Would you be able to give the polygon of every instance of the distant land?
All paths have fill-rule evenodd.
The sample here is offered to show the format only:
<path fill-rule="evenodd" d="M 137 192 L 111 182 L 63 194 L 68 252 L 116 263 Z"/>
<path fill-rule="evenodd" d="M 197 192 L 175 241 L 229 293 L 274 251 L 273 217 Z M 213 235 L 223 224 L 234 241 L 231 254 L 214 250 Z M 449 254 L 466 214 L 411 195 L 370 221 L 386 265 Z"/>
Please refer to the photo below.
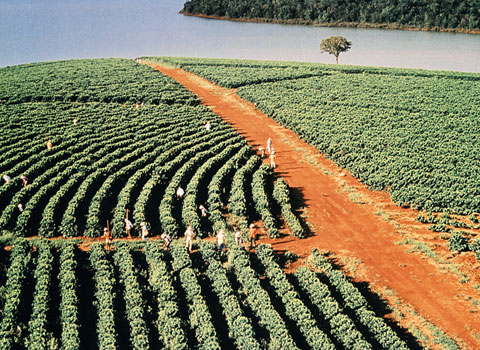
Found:
<path fill-rule="evenodd" d="M 371 1 L 361 0 L 353 2 L 345 0 L 332 1 L 328 0 L 285 0 L 281 1 L 261 0 L 240 1 L 236 0 L 190 0 L 185 3 L 181 13 L 185 15 L 190 15 L 230 20 L 323 26 L 334 26 L 380 28 L 410 30 L 440 31 L 459 32 L 474 34 L 480 34 L 480 0 L 455 0 L 451 1 L 431 0 L 375 0 Z"/>

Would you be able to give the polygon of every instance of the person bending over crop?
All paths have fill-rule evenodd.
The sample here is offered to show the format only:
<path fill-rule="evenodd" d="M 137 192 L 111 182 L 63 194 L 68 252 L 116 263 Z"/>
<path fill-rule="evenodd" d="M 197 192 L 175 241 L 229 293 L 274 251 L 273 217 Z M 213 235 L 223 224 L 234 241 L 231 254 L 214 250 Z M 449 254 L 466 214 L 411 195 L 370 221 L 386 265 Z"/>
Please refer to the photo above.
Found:
<path fill-rule="evenodd" d="M 163 233 L 160 238 L 164 240 L 164 244 L 163 247 L 164 249 L 168 249 L 171 242 L 172 241 L 170 237 L 167 233 Z"/>
<path fill-rule="evenodd" d="M 47 150 L 51 150 L 53 146 L 53 144 L 51 140 L 52 139 L 48 139 L 46 144 Z"/>
<path fill-rule="evenodd" d="M 200 203 L 199 209 L 201 213 L 202 218 L 203 217 L 206 217 L 208 212 L 207 211 L 205 207 L 201 204 Z"/>
<path fill-rule="evenodd" d="M 176 193 L 177 198 L 179 198 L 179 199 L 183 197 L 184 193 L 184 190 L 180 187 L 178 187 Z"/>
<path fill-rule="evenodd" d="M 7 183 L 12 179 L 6 174 L 5 173 L 2 177 L 5 182 L 5 184 L 9 184 Z"/>
<path fill-rule="evenodd" d="M 28 183 L 28 178 L 24 175 L 22 174 L 20 177 L 20 178 L 22 181 L 24 187 L 26 187 Z"/>
<path fill-rule="evenodd" d="M 185 232 L 186 244 L 186 249 L 187 247 L 190 253 L 192 250 L 192 245 L 194 237 L 194 234 L 192 226 L 189 225 L 186 230 Z"/>

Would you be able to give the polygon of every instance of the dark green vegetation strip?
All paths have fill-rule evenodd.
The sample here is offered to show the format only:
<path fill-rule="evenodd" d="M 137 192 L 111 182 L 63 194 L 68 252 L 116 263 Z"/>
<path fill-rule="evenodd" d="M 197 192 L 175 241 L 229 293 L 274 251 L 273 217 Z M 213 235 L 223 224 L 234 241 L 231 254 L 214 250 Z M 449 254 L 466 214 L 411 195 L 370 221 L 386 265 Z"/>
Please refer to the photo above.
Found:
<path fill-rule="evenodd" d="M 82 236 L 95 237 L 101 236 L 108 221 L 115 237 L 126 236 L 124 220 L 127 214 L 134 225 L 131 234 L 140 235 L 140 222 L 145 222 L 151 237 L 166 232 L 173 236 L 181 235 L 190 221 L 198 236 L 214 232 L 212 226 L 232 210 L 223 206 L 215 209 L 215 215 L 202 218 L 198 209 L 200 204 L 207 205 L 209 183 L 224 164 L 242 165 L 243 157 L 252 153 L 243 137 L 208 109 L 200 105 L 199 99 L 176 82 L 147 66 L 125 59 L 98 59 L 62 61 L 1 68 L 0 91 L 0 117 L 2 137 L 0 144 L 0 230 L 13 236 L 72 237 Z M 238 169 L 230 167 L 231 171 L 221 184 L 215 182 L 211 185 L 228 198 L 231 181 Z M 246 223 L 257 219 L 251 199 L 247 197 L 243 219 Z M 176 191 L 179 186 L 185 190 L 185 198 L 176 198 Z M 261 165 L 255 161 L 249 171 L 254 172 Z M 52 140 L 53 146 L 49 151 L 46 146 L 47 139 Z M 28 178 L 27 186 L 23 186 L 22 174 Z M 211 130 L 204 126 L 206 120 L 211 124 Z M 9 181 L 4 180 L 3 175 L 10 177 Z"/>
<path fill-rule="evenodd" d="M 264 113 L 295 132 L 302 138 L 373 189 L 387 190 L 398 205 L 433 211 L 448 210 L 455 213 L 466 214 L 477 212 L 480 205 L 480 188 L 478 184 L 480 177 L 480 116 L 478 108 L 480 104 L 480 74 L 426 71 L 422 70 L 377 68 L 297 63 L 181 58 L 163 58 L 165 62 L 182 67 L 226 87 L 239 87 L 237 91 L 240 96 L 253 103 Z"/>
<path fill-rule="evenodd" d="M 183 12 L 187 14 L 198 14 L 235 19 L 254 19 L 280 22 L 306 24 L 329 24 L 369 26 L 381 25 L 390 28 L 401 27 L 408 27 L 432 29 L 444 29 L 449 28 L 461 30 L 480 30 L 480 7 L 478 1 L 457 0 L 448 2 L 439 0 L 421 1 L 416 0 L 372 1 L 365 0 L 353 1 L 341 0 L 333 2 L 328 0 L 305 0 L 301 1 L 293 0 L 275 1 L 253 0 L 246 1 L 226 0 L 189 0 L 184 5 Z"/>

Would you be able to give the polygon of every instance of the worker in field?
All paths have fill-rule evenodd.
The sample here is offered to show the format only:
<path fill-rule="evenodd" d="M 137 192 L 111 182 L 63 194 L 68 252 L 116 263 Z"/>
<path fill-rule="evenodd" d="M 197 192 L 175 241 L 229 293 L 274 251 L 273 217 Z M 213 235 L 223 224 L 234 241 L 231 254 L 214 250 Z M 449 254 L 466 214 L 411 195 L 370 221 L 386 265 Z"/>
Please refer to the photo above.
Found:
<path fill-rule="evenodd" d="M 205 126 L 205 128 L 208 132 L 211 128 L 211 125 L 209 121 L 207 121 L 204 126 Z"/>
<path fill-rule="evenodd" d="M 199 209 L 201 213 L 202 218 L 203 217 L 206 217 L 208 213 L 206 207 L 201 204 L 200 203 Z"/>
<path fill-rule="evenodd" d="M 11 179 L 7 174 L 4 174 L 2 177 L 5 182 L 5 184 L 8 184 Z"/>
<path fill-rule="evenodd" d="M 271 154 L 272 141 L 273 140 L 269 137 L 267 140 L 267 144 L 266 148 L 269 154 L 270 152 Z"/>
<path fill-rule="evenodd" d="M 172 240 L 168 234 L 167 233 L 163 233 L 160 238 L 164 240 L 164 243 L 163 248 L 165 249 L 169 249 L 170 244 Z"/>
<path fill-rule="evenodd" d="M 185 234 L 186 242 L 186 249 L 187 247 L 190 253 L 192 250 L 192 245 L 194 237 L 194 232 L 192 226 L 189 225 L 186 230 L 184 236 Z"/>
<path fill-rule="evenodd" d="M 252 224 L 250 224 L 248 232 L 248 236 L 250 243 L 250 250 L 252 247 L 256 247 L 257 231 L 255 226 L 252 222 Z"/>
<path fill-rule="evenodd" d="M 179 186 L 177 189 L 176 194 L 177 198 L 180 199 L 182 198 L 184 194 L 184 190 Z"/>
<path fill-rule="evenodd" d="M 238 228 L 237 227 L 234 235 L 235 243 L 239 245 L 242 245 L 243 243 L 242 235 L 242 231 Z"/>
<path fill-rule="evenodd" d="M 109 251 L 111 250 L 111 246 L 112 238 L 110 231 L 108 227 L 105 227 L 104 230 L 105 246 L 105 250 Z"/>
<path fill-rule="evenodd" d="M 140 224 L 141 230 L 141 236 L 142 240 L 147 240 L 148 238 L 146 237 L 150 234 L 149 233 L 145 222 L 141 222 Z"/>
<path fill-rule="evenodd" d="M 258 149 L 258 150 L 260 153 L 262 159 L 264 159 L 266 155 L 265 154 L 265 147 L 264 149 L 261 145 Z"/>
<path fill-rule="evenodd" d="M 124 220 L 125 224 L 125 228 L 126 232 L 128 238 L 132 238 L 131 235 L 131 231 L 133 228 L 134 227 L 132 222 L 128 219 L 128 213 L 126 217 Z"/>
<path fill-rule="evenodd" d="M 277 168 L 276 167 L 276 161 L 275 163 L 276 158 L 275 151 L 272 151 L 269 157 L 270 163 L 270 167 L 273 169 Z"/>
<path fill-rule="evenodd" d="M 217 235 L 217 242 L 220 255 L 221 254 L 225 246 L 224 245 L 224 230 L 222 229 L 220 229 Z"/>
<path fill-rule="evenodd" d="M 47 150 L 51 150 L 53 146 L 53 144 L 51 140 L 52 139 L 48 139 L 46 144 L 47 148 Z"/>
<path fill-rule="evenodd" d="M 23 174 L 20 177 L 21 181 L 22 179 L 23 187 L 25 188 L 27 186 L 28 182 L 28 178 Z"/>
<path fill-rule="evenodd" d="M 73 125 L 76 126 L 78 122 L 78 120 L 79 119 L 75 118 L 73 120 Z"/>
<path fill-rule="evenodd" d="M 17 206 L 21 214 L 24 210 L 23 206 L 20 202 Z"/>

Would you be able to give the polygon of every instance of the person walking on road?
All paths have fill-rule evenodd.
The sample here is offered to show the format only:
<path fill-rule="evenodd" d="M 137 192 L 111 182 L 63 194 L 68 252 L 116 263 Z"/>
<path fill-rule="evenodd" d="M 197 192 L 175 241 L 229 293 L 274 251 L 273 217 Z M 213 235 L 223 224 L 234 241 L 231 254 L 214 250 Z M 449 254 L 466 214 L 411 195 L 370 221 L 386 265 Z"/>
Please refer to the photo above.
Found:
<path fill-rule="evenodd" d="M 275 169 L 277 165 L 276 164 L 275 159 L 276 161 L 276 156 L 274 151 L 272 151 L 269 157 L 270 161 L 270 167 L 273 169 Z"/>
<path fill-rule="evenodd" d="M 270 152 L 271 154 L 272 141 L 273 140 L 269 137 L 267 140 L 267 144 L 266 148 L 269 154 Z"/>
<path fill-rule="evenodd" d="M 191 254 L 192 249 L 192 245 L 194 237 L 194 234 L 192 226 L 189 225 L 186 230 L 185 232 L 186 242 L 186 249 L 187 247 L 189 251 Z"/>
<path fill-rule="evenodd" d="M 249 225 L 248 235 L 250 243 L 250 249 L 252 248 L 252 244 L 254 248 L 256 247 L 257 231 L 255 226 L 253 223 Z"/>

